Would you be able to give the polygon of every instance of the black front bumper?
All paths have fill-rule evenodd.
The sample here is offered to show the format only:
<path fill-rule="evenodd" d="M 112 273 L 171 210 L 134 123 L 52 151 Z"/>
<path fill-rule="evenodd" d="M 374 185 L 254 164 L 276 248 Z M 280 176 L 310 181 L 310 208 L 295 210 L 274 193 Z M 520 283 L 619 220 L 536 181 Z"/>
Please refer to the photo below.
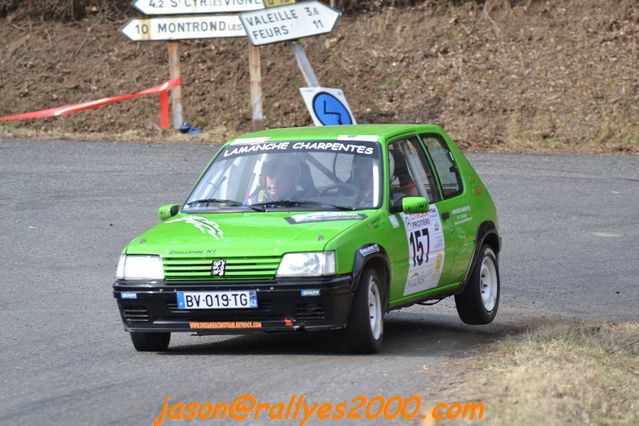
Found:
<path fill-rule="evenodd" d="M 200 334 L 234 334 L 261 331 L 271 332 L 305 330 L 327 330 L 344 328 L 347 322 L 353 295 L 351 275 L 326 279 L 292 279 L 268 281 L 239 282 L 235 281 L 195 282 L 127 281 L 119 280 L 114 283 L 114 293 L 126 331 L 137 332 L 194 332 Z M 256 290 L 259 307 L 250 309 L 229 309 L 186 310 L 177 308 L 177 291 L 220 291 Z M 302 296 L 302 290 L 319 290 L 318 295 L 310 296 Z"/>

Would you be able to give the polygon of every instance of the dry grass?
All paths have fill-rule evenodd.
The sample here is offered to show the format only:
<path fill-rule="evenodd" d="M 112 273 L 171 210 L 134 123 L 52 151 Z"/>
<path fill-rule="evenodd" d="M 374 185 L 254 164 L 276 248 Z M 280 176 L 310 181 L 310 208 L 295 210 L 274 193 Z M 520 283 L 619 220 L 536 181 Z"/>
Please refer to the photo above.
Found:
<path fill-rule="evenodd" d="M 493 346 L 490 350 L 471 362 L 465 360 L 463 364 L 476 366 L 465 374 L 464 384 L 455 389 L 456 397 L 462 396 L 467 400 L 481 400 L 486 402 L 486 423 L 493 425 L 578 425 L 639 425 L 639 323 L 613 324 L 609 323 L 593 324 L 574 324 L 562 323 L 543 326 L 518 336 L 509 337 Z"/>
<path fill-rule="evenodd" d="M 216 145 L 220 145 L 239 134 L 220 127 L 207 130 L 203 135 L 185 135 L 173 130 L 161 130 L 156 127 L 143 130 L 130 130 L 118 133 L 114 132 L 67 132 L 56 129 L 48 131 L 36 130 L 25 128 L 5 126 L 0 122 L 0 138 L 11 139 L 38 140 L 61 140 L 91 142 L 103 142 L 155 144 L 174 144 L 186 143 Z"/>

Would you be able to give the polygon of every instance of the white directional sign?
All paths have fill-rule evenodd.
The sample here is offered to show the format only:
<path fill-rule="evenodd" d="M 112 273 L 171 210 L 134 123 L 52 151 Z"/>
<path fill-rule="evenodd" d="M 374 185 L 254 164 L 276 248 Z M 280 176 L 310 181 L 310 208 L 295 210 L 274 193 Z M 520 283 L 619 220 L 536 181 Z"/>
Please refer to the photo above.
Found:
<path fill-rule="evenodd" d="M 240 18 L 252 45 L 261 45 L 306 37 L 331 32 L 342 12 L 326 6 L 318 1 L 308 1 L 299 3 L 261 10 L 241 13 Z"/>
<path fill-rule="evenodd" d="M 196 14 L 203 13 L 213 13 L 256 10 L 265 8 L 262 0 L 135 0 L 131 5 L 146 15 Z"/>
<path fill-rule="evenodd" d="M 196 15 L 198 16 L 169 17 L 142 19 L 131 19 L 118 30 L 131 41 L 149 41 L 194 39 L 240 37 L 247 36 L 240 21 L 238 15 Z"/>

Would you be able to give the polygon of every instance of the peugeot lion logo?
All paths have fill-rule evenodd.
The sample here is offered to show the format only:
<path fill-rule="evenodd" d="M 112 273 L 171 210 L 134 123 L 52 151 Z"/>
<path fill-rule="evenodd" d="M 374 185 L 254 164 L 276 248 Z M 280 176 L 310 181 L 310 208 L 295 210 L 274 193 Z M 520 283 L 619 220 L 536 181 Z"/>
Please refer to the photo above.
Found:
<path fill-rule="evenodd" d="M 212 275 L 215 276 L 223 276 L 225 272 L 226 262 L 223 260 L 214 260 L 212 264 Z"/>

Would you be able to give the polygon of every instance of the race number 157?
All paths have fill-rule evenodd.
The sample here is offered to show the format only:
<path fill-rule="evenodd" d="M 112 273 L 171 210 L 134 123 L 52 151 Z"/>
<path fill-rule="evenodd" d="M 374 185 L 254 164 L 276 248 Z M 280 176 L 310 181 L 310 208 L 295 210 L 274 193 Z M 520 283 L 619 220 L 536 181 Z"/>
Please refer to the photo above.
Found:
<path fill-rule="evenodd" d="M 411 258 L 414 266 L 422 265 L 424 262 L 428 262 L 429 255 L 430 237 L 428 228 L 424 228 L 411 232 L 409 240 L 411 251 Z M 425 249 L 423 242 L 424 236 L 426 240 Z"/>

